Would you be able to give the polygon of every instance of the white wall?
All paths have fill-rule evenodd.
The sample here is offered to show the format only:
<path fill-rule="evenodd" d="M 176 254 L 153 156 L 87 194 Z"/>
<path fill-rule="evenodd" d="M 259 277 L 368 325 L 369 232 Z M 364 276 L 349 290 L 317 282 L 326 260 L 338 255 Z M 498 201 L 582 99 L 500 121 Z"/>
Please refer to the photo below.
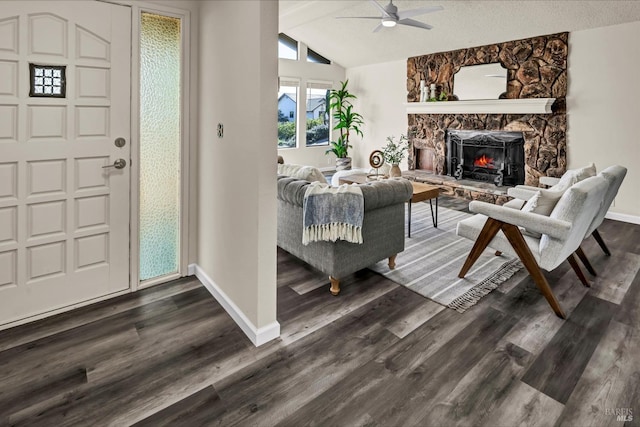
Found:
<path fill-rule="evenodd" d="M 407 100 L 406 81 L 406 60 L 390 62 L 351 68 L 347 69 L 346 75 L 349 80 L 349 90 L 359 98 L 354 103 L 354 110 L 364 117 L 363 138 L 357 136 L 353 138 L 353 166 L 369 169 L 369 156 L 371 152 L 384 146 L 388 136 L 396 136 L 396 142 L 401 134 L 406 135 L 408 127 L 406 110 L 403 104 Z M 407 161 L 406 157 L 400 165 L 402 170 L 407 170 Z"/>
<path fill-rule="evenodd" d="M 599 171 L 612 164 L 625 165 L 629 170 L 626 178 L 610 211 L 616 219 L 634 222 L 640 221 L 640 198 L 637 190 L 640 186 L 640 81 L 637 74 L 640 67 L 640 50 L 637 45 L 640 35 L 640 22 L 618 25 L 570 33 L 567 109 L 568 113 L 567 148 L 568 168 L 580 167 L 594 161 Z M 383 146 L 386 136 L 407 133 L 407 115 L 402 105 L 406 100 L 406 60 L 348 68 L 346 73 L 352 92 L 359 97 L 356 108 L 364 117 L 365 121 L 363 142 L 354 142 L 353 158 L 355 167 L 366 167 L 370 151 Z M 406 170 L 406 162 L 400 168 Z"/>
<path fill-rule="evenodd" d="M 299 61 L 280 59 L 278 63 L 278 72 L 280 77 L 299 78 L 300 82 L 297 104 L 298 108 L 298 117 L 306 118 L 306 87 L 309 80 L 333 82 L 334 88 L 340 87 L 339 83 L 345 79 L 345 69 L 337 64 L 323 64 L 307 62 L 306 57 L 306 47 L 303 43 L 299 43 Z M 320 168 L 333 168 L 335 164 L 335 158 L 333 154 L 325 155 L 328 146 L 307 147 L 301 136 L 307 133 L 305 126 L 299 126 L 297 134 L 298 147 L 277 150 L 279 155 L 282 155 L 286 163 L 314 166 Z M 274 103 L 278 99 L 274 96 Z"/>
<path fill-rule="evenodd" d="M 226 296 L 227 309 L 231 306 L 255 330 L 276 326 L 276 180 L 277 66 L 278 5 L 276 1 L 204 1 L 200 2 L 199 77 L 198 194 L 198 269 Z M 217 138 L 217 123 L 224 124 L 224 138 Z"/>
<path fill-rule="evenodd" d="M 640 79 L 638 73 L 640 66 L 640 49 L 637 44 L 640 39 L 640 22 L 624 24 L 582 31 L 572 32 L 569 37 L 569 59 L 567 108 L 568 114 L 567 156 L 569 168 L 579 167 L 594 161 L 599 171 L 612 164 L 621 164 L 629 169 L 610 212 L 635 216 L 640 219 L 640 152 Z"/>

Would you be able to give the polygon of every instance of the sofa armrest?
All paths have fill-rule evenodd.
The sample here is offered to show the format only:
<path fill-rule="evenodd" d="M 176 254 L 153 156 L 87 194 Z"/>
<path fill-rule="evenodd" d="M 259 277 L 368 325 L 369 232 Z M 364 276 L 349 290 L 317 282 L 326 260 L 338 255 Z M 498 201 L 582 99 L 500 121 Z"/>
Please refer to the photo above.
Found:
<path fill-rule="evenodd" d="M 479 213 L 503 222 L 525 228 L 530 231 L 548 235 L 554 238 L 561 239 L 566 238 L 570 231 L 572 226 L 570 222 L 565 221 L 534 213 L 525 212 L 484 202 L 476 201 L 472 201 L 469 206 L 469 210 L 475 213 Z"/>
<path fill-rule="evenodd" d="M 556 185 L 560 180 L 560 178 L 543 176 L 539 178 L 539 183 L 550 187 Z"/>
<path fill-rule="evenodd" d="M 508 188 L 507 192 L 508 196 L 526 201 L 533 197 L 536 191 L 540 190 L 540 188 L 529 186 L 521 185 L 512 188 Z"/>

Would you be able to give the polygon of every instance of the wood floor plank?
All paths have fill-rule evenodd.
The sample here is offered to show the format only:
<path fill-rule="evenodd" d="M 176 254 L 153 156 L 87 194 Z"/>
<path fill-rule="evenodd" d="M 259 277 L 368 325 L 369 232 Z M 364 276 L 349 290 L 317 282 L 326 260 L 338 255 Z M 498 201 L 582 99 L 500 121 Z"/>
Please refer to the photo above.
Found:
<path fill-rule="evenodd" d="M 128 294 L 67 312 L 51 317 L 0 332 L 0 352 L 20 345 L 34 341 L 96 321 L 110 317 L 172 296 L 193 289 L 201 287 L 201 283 L 193 276 L 176 280 L 164 286 L 144 289 L 134 294 Z"/>
<path fill-rule="evenodd" d="M 420 302 L 413 307 L 409 305 L 405 306 L 406 310 L 402 317 L 393 321 L 388 324 L 387 329 L 399 338 L 403 338 L 415 330 L 434 316 L 447 308 L 439 304 L 425 298 L 423 301 L 419 301 L 413 296 L 410 301 L 416 301 Z"/>
<path fill-rule="evenodd" d="M 621 323 L 640 329 L 640 271 L 634 279 L 617 311 L 615 315 L 615 320 Z"/>
<path fill-rule="evenodd" d="M 564 409 L 564 405 L 526 384 L 521 382 L 516 382 L 513 387 L 504 397 L 501 403 L 485 420 L 483 425 L 497 427 L 545 427 L 554 425 Z"/>
<path fill-rule="evenodd" d="M 601 257 L 598 262 L 592 263 L 599 274 L 592 281 L 590 294 L 599 298 L 606 300 L 615 304 L 620 304 L 634 279 L 640 269 L 640 255 L 629 253 L 623 253 L 608 257 Z"/>
<path fill-rule="evenodd" d="M 612 321 L 584 371 L 572 394 L 566 404 L 558 425 L 563 426 L 608 426 L 621 425 L 617 420 L 615 409 L 629 408 L 632 413 L 637 410 L 638 402 L 632 400 L 640 379 L 640 330 L 617 322 Z"/>
<path fill-rule="evenodd" d="M 207 386 L 201 390 L 137 423 L 132 425 L 136 427 L 156 427 L 182 425 L 185 426 L 195 426 L 206 425 L 209 421 L 218 419 L 225 410 L 224 406 L 219 405 L 220 399 L 218 394 L 212 386 Z"/>
<path fill-rule="evenodd" d="M 533 355 L 525 350 L 505 341 L 501 341 L 494 350 L 487 353 L 460 381 L 449 395 L 435 404 L 430 412 L 420 421 L 424 425 L 441 425 L 454 426 L 483 425 L 486 418 L 498 407 L 502 404 L 508 392 L 518 380 L 533 359 Z"/>
<path fill-rule="evenodd" d="M 520 313 L 520 321 L 507 335 L 506 340 L 536 355 L 542 351 L 555 335 L 560 328 L 565 324 L 565 320 L 558 318 L 532 281 L 529 281 L 526 286 L 521 288 L 518 292 L 513 292 L 507 295 L 492 307 L 498 308 L 507 313 Z M 577 280 L 573 271 L 569 270 L 559 279 L 554 282 L 553 290 L 567 316 L 569 316 L 587 294 L 589 289 L 585 287 Z"/>
<path fill-rule="evenodd" d="M 606 301 L 587 295 L 583 299 L 555 335 L 548 345 L 539 355 L 523 377 L 522 381 L 562 403 L 566 403 L 600 340 L 605 332 L 614 313 L 616 306 Z"/>

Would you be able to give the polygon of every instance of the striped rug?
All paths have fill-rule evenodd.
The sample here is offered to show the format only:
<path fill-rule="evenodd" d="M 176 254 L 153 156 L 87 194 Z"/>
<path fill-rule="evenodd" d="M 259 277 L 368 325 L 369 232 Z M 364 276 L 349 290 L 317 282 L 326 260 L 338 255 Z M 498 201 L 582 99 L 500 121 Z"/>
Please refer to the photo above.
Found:
<path fill-rule="evenodd" d="M 481 298 L 496 288 L 523 267 L 519 260 L 505 255 L 495 256 L 495 252 L 487 248 L 463 280 L 457 277 L 460 270 L 473 245 L 473 241 L 457 236 L 455 232 L 457 223 L 473 214 L 439 207 L 438 228 L 433 227 L 428 203 L 414 203 L 412 210 L 411 237 L 407 238 L 405 233 L 405 250 L 397 256 L 395 270 L 389 270 L 386 259 L 369 268 L 406 287 L 438 303 L 461 312 L 476 304 Z"/>

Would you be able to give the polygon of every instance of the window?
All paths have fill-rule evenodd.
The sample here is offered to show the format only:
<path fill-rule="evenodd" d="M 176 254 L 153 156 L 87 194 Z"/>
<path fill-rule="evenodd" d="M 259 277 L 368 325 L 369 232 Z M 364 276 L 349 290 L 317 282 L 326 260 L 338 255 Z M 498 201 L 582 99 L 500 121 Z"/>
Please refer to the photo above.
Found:
<path fill-rule="evenodd" d="M 309 48 L 307 48 L 307 62 L 319 63 L 324 64 L 331 64 L 331 61 Z"/>
<path fill-rule="evenodd" d="M 50 97 L 63 98 L 66 96 L 65 77 L 65 66 L 37 65 L 33 64 L 29 64 L 31 85 L 30 86 L 30 97 Z"/>
<path fill-rule="evenodd" d="M 180 228 L 180 168 L 181 120 L 181 19 L 147 13 L 142 13 L 140 32 L 140 251 L 140 280 L 145 281 L 179 272 Z"/>
<path fill-rule="evenodd" d="M 298 42 L 292 38 L 281 32 L 279 35 L 278 52 L 279 50 L 278 57 L 284 59 L 298 60 Z"/>
<path fill-rule="evenodd" d="M 281 85 L 278 94 L 278 148 L 295 148 L 297 144 L 296 132 L 297 128 L 297 110 L 298 88 L 298 83 L 294 81 L 285 81 L 281 80 Z"/>
<path fill-rule="evenodd" d="M 331 84 L 322 82 L 309 82 L 307 87 L 306 124 L 306 146 L 313 146 L 328 145 L 330 137 L 330 117 L 327 113 L 328 107 L 328 100 Z"/>

